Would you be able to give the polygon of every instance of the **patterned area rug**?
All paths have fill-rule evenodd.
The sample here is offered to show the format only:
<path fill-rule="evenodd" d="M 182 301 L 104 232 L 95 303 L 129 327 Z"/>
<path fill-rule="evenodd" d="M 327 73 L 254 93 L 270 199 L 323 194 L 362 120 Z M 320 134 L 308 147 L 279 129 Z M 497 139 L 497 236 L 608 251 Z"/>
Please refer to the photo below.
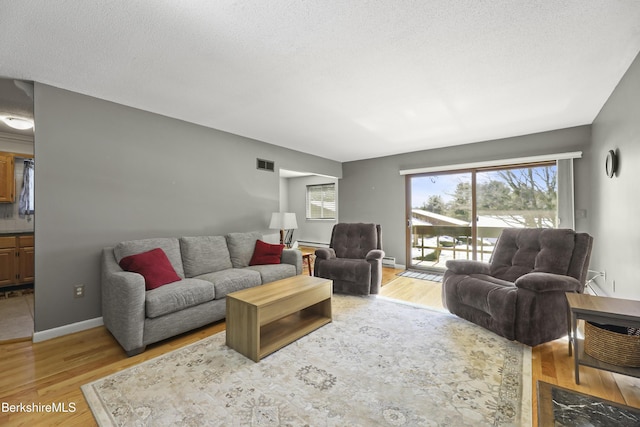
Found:
<path fill-rule="evenodd" d="M 529 347 L 507 340 L 452 315 L 373 297 L 352 297 L 335 295 L 333 299 L 333 322 L 317 330 L 256 363 L 225 346 L 224 332 L 83 386 L 83 392 L 100 426 L 176 425 L 237 426 L 523 426 L 531 425 L 531 353 Z"/>

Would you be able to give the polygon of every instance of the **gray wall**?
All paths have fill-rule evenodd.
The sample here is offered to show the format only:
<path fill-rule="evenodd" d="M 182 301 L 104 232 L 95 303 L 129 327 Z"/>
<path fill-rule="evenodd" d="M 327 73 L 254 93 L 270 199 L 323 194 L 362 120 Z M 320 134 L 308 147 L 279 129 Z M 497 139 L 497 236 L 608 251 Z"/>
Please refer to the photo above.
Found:
<path fill-rule="evenodd" d="M 563 152 L 583 151 L 583 158 L 574 160 L 576 187 L 576 209 L 587 209 L 590 202 L 588 188 L 581 187 L 579 183 L 586 181 L 590 173 L 589 166 L 591 162 L 589 158 L 590 125 L 573 128 L 445 148 L 429 150 L 367 160 L 343 163 L 343 177 L 340 181 L 339 201 L 341 222 L 373 222 L 381 224 L 383 245 L 387 256 L 395 257 L 397 264 L 406 265 L 406 234 L 405 177 L 399 174 L 400 170 L 529 156 Z M 576 219 L 576 230 L 588 230 L 588 214 L 586 219 Z"/>
<path fill-rule="evenodd" d="M 229 232 L 255 230 L 273 234 L 268 228 L 271 213 L 279 210 L 279 174 L 256 170 L 256 157 L 275 161 L 276 168 L 298 169 L 341 177 L 341 163 L 215 130 L 36 83 L 35 88 L 35 154 L 37 165 L 35 184 L 37 215 L 35 223 L 36 277 L 35 331 L 41 331 L 101 316 L 100 301 L 100 253 L 102 248 L 124 240 L 168 236 L 222 234 Z M 72 298 L 75 284 L 86 284 L 86 297 Z"/>
<path fill-rule="evenodd" d="M 313 185 L 335 183 L 338 196 L 340 192 L 339 180 L 332 178 L 317 176 L 305 176 L 307 177 L 291 178 L 288 179 L 288 189 L 289 199 L 288 212 L 295 212 L 299 228 L 294 232 L 294 240 L 298 240 L 302 244 L 313 245 L 319 243 L 323 245 L 328 245 L 330 240 L 332 229 L 337 220 L 306 220 L 306 185 Z M 340 216 L 340 206 L 338 203 L 336 215 Z"/>
<path fill-rule="evenodd" d="M 598 282 L 604 294 L 620 298 L 640 299 L 640 281 L 638 281 L 638 267 L 640 263 L 640 229 L 638 228 L 640 184 L 640 105 L 640 56 L 638 56 L 618 85 L 595 120 L 592 126 L 592 153 L 590 157 L 589 168 L 592 173 L 587 185 L 592 194 L 591 207 L 590 232 L 596 237 L 591 267 L 606 272 L 606 282 L 600 278 Z M 610 179 L 604 173 L 605 156 L 610 149 L 618 151 L 620 164 L 618 175 Z"/>

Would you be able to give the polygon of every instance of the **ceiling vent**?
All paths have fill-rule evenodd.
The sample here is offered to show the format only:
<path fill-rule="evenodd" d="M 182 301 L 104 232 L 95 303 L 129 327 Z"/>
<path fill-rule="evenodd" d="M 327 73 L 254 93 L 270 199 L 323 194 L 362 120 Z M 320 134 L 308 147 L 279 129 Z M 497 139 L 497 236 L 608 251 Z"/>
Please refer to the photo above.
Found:
<path fill-rule="evenodd" d="M 275 164 L 274 161 L 267 160 L 256 158 L 257 164 L 257 169 L 267 171 L 274 172 L 275 168 Z"/>

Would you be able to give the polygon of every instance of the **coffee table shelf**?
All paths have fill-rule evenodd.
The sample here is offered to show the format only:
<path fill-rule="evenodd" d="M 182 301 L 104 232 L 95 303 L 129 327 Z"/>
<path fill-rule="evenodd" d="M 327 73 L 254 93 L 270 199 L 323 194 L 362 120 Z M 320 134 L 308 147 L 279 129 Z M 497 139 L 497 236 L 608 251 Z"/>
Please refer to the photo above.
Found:
<path fill-rule="evenodd" d="M 261 350 L 259 356 L 260 359 L 276 351 L 281 348 L 311 332 L 331 322 L 331 318 L 321 313 L 309 312 L 305 310 L 290 315 L 278 320 L 263 326 L 260 331 L 260 336 Z"/>
<path fill-rule="evenodd" d="M 331 301 L 332 291 L 332 280 L 300 275 L 260 286 L 235 292 L 227 295 L 226 300 L 227 307 L 226 344 L 247 357 L 257 362 L 261 359 L 307 334 L 332 321 Z"/>

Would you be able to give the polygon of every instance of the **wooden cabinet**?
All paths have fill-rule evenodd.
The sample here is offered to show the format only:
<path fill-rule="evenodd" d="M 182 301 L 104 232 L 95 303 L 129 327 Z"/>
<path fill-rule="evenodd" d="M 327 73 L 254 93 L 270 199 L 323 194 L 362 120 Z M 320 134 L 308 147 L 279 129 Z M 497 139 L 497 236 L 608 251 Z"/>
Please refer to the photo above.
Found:
<path fill-rule="evenodd" d="M 35 274 L 34 253 L 35 255 L 34 246 L 34 235 L 22 235 L 17 237 L 18 260 L 17 264 L 18 268 L 17 274 L 19 283 L 34 283 Z"/>
<path fill-rule="evenodd" d="M 15 202 L 15 186 L 14 163 L 14 158 L 13 154 L 9 153 L 0 152 L 0 203 L 11 203 Z"/>
<path fill-rule="evenodd" d="M 0 236 L 0 286 L 15 284 L 15 266 L 16 250 L 15 246 L 16 242 L 15 236 L 7 237 Z"/>
<path fill-rule="evenodd" d="M 30 234 L 18 235 L 0 236 L 0 287 L 34 282 L 35 275 L 34 256 L 34 236 Z"/>

